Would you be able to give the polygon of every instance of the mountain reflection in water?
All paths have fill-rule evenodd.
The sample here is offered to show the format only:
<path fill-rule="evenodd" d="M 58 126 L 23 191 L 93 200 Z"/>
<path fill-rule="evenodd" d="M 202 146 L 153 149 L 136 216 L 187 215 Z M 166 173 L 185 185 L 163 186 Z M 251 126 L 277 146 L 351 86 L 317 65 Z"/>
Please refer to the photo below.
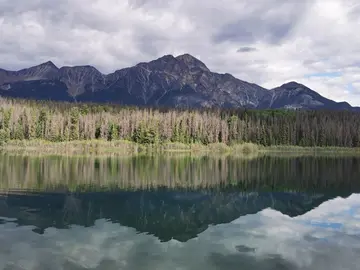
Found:
<path fill-rule="evenodd" d="M 228 191 L 224 192 L 214 191 L 185 191 L 157 190 L 155 191 L 134 191 L 96 192 L 72 194 L 60 193 L 25 192 L 9 192 L 2 200 L 0 207 L 0 216 L 16 219 L 19 225 L 31 225 L 36 226 L 36 231 L 42 233 L 48 227 L 65 228 L 71 225 L 93 226 L 96 220 L 103 219 L 126 226 L 134 228 L 138 231 L 155 235 L 162 241 L 167 241 L 173 238 L 180 241 L 186 241 L 195 237 L 213 224 L 228 223 L 243 215 L 254 214 L 267 208 L 271 208 L 291 217 L 301 215 L 320 205 L 324 201 L 331 199 L 331 195 L 316 194 L 273 192 L 244 192 Z"/>
<path fill-rule="evenodd" d="M 155 212 L 153 216 L 140 210 L 132 213 L 128 212 L 119 213 L 117 217 L 106 216 L 97 218 L 85 215 L 82 210 L 69 217 L 68 213 L 54 210 L 52 205 L 44 205 L 29 204 L 27 209 L 23 199 L 10 198 L 8 211 L 14 215 L 1 219 L 0 230 L 0 269 L 148 269 L 239 269 L 239 265 L 244 269 L 316 269 L 321 270 L 356 269 L 360 262 L 360 195 L 354 194 L 346 198 L 339 197 L 326 201 L 309 211 L 304 210 L 304 214 L 292 217 L 271 208 L 266 208 L 257 212 L 254 208 L 248 212 L 242 210 L 242 214 L 253 212 L 252 214 L 242 215 L 232 221 L 225 221 L 220 215 L 213 215 L 213 223 L 225 222 L 217 225 L 206 225 L 210 218 L 201 219 L 201 213 L 175 215 L 164 222 L 156 223 L 159 213 Z M 61 219 L 72 224 L 65 229 L 58 229 Z M 232 211 L 239 211 L 235 208 L 223 214 L 224 218 L 231 219 Z M 39 204 L 50 199 L 46 196 L 42 199 L 39 193 Z M 41 234 L 37 233 L 37 225 L 43 228 Z M 86 222 L 89 226 L 73 225 Z M 50 226 L 51 221 L 58 222 L 55 226 Z M 171 234 L 181 240 L 170 239 Z M 117 208 L 117 200 L 112 207 Z M 212 211 L 204 210 L 207 214 Z M 32 225 L 17 227 L 26 224 Z"/>
<path fill-rule="evenodd" d="M 58 269 L 76 270 L 83 269 L 111 270 L 116 269 L 251 269 L 268 270 L 272 269 L 319 270 L 357 269 L 360 264 L 360 196 L 359 191 L 360 171 L 358 158 L 344 157 L 260 158 L 255 160 L 196 158 L 143 157 L 127 159 L 37 158 L 6 156 L 0 156 L 0 269 L 29 269 L 33 270 Z"/>

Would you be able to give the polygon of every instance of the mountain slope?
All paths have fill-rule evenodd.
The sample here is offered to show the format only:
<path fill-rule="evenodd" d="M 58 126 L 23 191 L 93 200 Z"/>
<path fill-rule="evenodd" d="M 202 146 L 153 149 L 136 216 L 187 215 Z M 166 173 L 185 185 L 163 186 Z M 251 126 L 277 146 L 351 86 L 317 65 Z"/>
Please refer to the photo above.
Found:
<path fill-rule="evenodd" d="M 261 109 L 272 108 L 339 109 L 354 110 L 348 103 L 338 103 L 325 98 L 303 85 L 293 82 L 288 83 L 272 90 L 268 90 L 258 85 L 238 79 L 229 74 L 222 74 L 211 72 L 203 62 L 188 54 L 176 56 L 168 55 L 146 63 L 140 63 L 132 67 L 122 69 L 107 75 L 101 73 L 95 68 L 91 66 L 57 67 L 50 61 L 30 68 L 17 71 L 9 71 L 0 69 L 0 95 L 2 96 L 48 100 L 91 102 L 108 102 L 129 105 L 135 105 L 183 107 L 257 108 Z"/>
<path fill-rule="evenodd" d="M 305 109 L 320 109 L 320 108 L 336 110 L 349 110 L 353 109 L 348 103 L 344 102 L 336 102 L 326 98 L 322 96 L 316 92 L 305 86 L 301 84 L 294 82 L 289 82 L 271 90 L 272 96 L 270 101 L 266 100 L 262 101 L 261 106 L 273 108 L 282 108 Z"/>
<path fill-rule="evenodd" d="M 270 96 L 270 93 L 264 88 L 239 80 L 228 74 L 219 74 L 211 72 L 203 63 L 187 54 L 176 57 L 168 55 L 147 63 L 141 63 L 133 67 L 120 70 L 106 76 L 107 85 L 97 91 L 88 91 L 78 97 L 79 100 L 83 101 L 120 102 L 118 103 L 137 105 L 156 105 L 177 106 L 200 107 L 245 107 L 256 108 L 260 100 L 266 96 Z"/>

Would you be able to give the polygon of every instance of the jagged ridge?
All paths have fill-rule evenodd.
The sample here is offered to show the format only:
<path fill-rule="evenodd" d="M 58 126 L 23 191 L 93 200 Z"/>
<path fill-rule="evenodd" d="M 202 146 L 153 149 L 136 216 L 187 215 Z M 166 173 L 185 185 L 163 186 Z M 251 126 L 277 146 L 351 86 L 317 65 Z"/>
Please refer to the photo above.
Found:
<path fill-rule="evenodd" d="M 132 67 L 121 69 L 106 75 L 91 66 L 57 67 L 50 61 L 30 68 L 17 71 L 9 71 L 0 69 L 0 95 L 4 96 L 65 101 L 100 102 L 107 102 L 130 105 L 187 107 L 256 108 L 261 109 L 272 108 L 335 109 L 358 110 L 345 102 L 338 103 L 325 98 L 303 85 L 293 82 L 288 83 L 274 89 L 269 90 L 255 84 L 240 80 L 229 74 L 222 74 L 211 72 L 204 63 L 189 54 L 184 54 L 178 56 L 166 55 L 153 61 L 140 63 Z"/>

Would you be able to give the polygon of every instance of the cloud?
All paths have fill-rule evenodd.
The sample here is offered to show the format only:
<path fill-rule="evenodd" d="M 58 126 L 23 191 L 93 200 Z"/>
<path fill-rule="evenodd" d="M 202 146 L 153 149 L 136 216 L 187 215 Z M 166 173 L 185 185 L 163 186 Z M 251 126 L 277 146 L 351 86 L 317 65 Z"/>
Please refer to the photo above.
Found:
<path fill-rule="evenodd" d="M 278 0 L 273 0 L 271 1 L 267 1 L 264 6 L 264 2 L 259 2 L 261 5 L 247 3 L 245 10 L 240 18 L 232 22 L 222 25 L 217 32 L 213 37 L 213 39 L 216 43 L 227 42 L 225 41 L 234 42 L 238 44 L 259 42 L 260 41 L 271 44 L 279 44 L 288 36 L 304 14 L 308 1 L 289 2 Z"/>
<path fill-rule="evenodd" d="M 319 73 L 314 73 L 305 75 L 306 78 L 317 77 L 341 77 L 342 75 L 342 73 L 338 72 L 327 72 L 321 73 L 321 72 Z"/>
<path fill-rule="evenodd" d="M 360 81 L 356 81 L 358 82 L 351 83 L 350 86 L 351 90 L 360 94 Z"/>
<path fill-rule="evenodd" d="M 252 47 L 242 47 L 238 49 L 237 52 L 241 52 L 239 53 L 246 52 L 252 52 L 258 50 L 256 48 Z"/>
<path fill-rule="evenodd" d="M 1 68 L 18 69 L 50 60 L 59 66 L 91 64 L 106 73 L 144 61 L 148 61 L 166 54 L 178 54 L 189 53 L 200 58 L 213 71 L 232 74 L 237 77 L 271 88 L 281 85 L 285 82 L 295 80 L 308 86 L 329 98 L 339 101 L 345 100 L 354 105 L 360 105 L 360 97 L 358 87 L 347 87 L 359 81 L 360 57 L 360 36 L 354 31 L 360 27 L 360 7 L 356 0 L 299 1 L 273 0 L 266 1 L 234 0 L 215 1 L 149 0 L 131 0 L 127 1 L 107 0 L 60 0 L 56 1 L 40 0 L 29 1 L 13 0 L 0 0 L 0 50 Z M 307 76 L 307 74 L 340 73 L 340 77 L 322 76 Z M 249 48 L 257 48 L 249 54 L 240 52 L 249 51 Z"/>

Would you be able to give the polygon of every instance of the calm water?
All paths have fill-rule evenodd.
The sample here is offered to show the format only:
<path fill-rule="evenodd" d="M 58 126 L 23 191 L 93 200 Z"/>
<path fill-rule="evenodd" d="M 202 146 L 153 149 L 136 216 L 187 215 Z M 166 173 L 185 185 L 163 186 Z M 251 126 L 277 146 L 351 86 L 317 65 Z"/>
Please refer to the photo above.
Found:
<path fill-rule="evenodd" d="M 360 269 L 360 158 L 346 157 L 262 157 L 250 160 L 226 157 L 221 158 L 168 156 L 123 158 L 109 158 L 23 157 L 0 154 L 0 269 L 37 269 L 67 269 L 71 270 L 90 269 L 108 270 L 117 269 L 260 269 L 316 269 L 321 270 Z"/>

